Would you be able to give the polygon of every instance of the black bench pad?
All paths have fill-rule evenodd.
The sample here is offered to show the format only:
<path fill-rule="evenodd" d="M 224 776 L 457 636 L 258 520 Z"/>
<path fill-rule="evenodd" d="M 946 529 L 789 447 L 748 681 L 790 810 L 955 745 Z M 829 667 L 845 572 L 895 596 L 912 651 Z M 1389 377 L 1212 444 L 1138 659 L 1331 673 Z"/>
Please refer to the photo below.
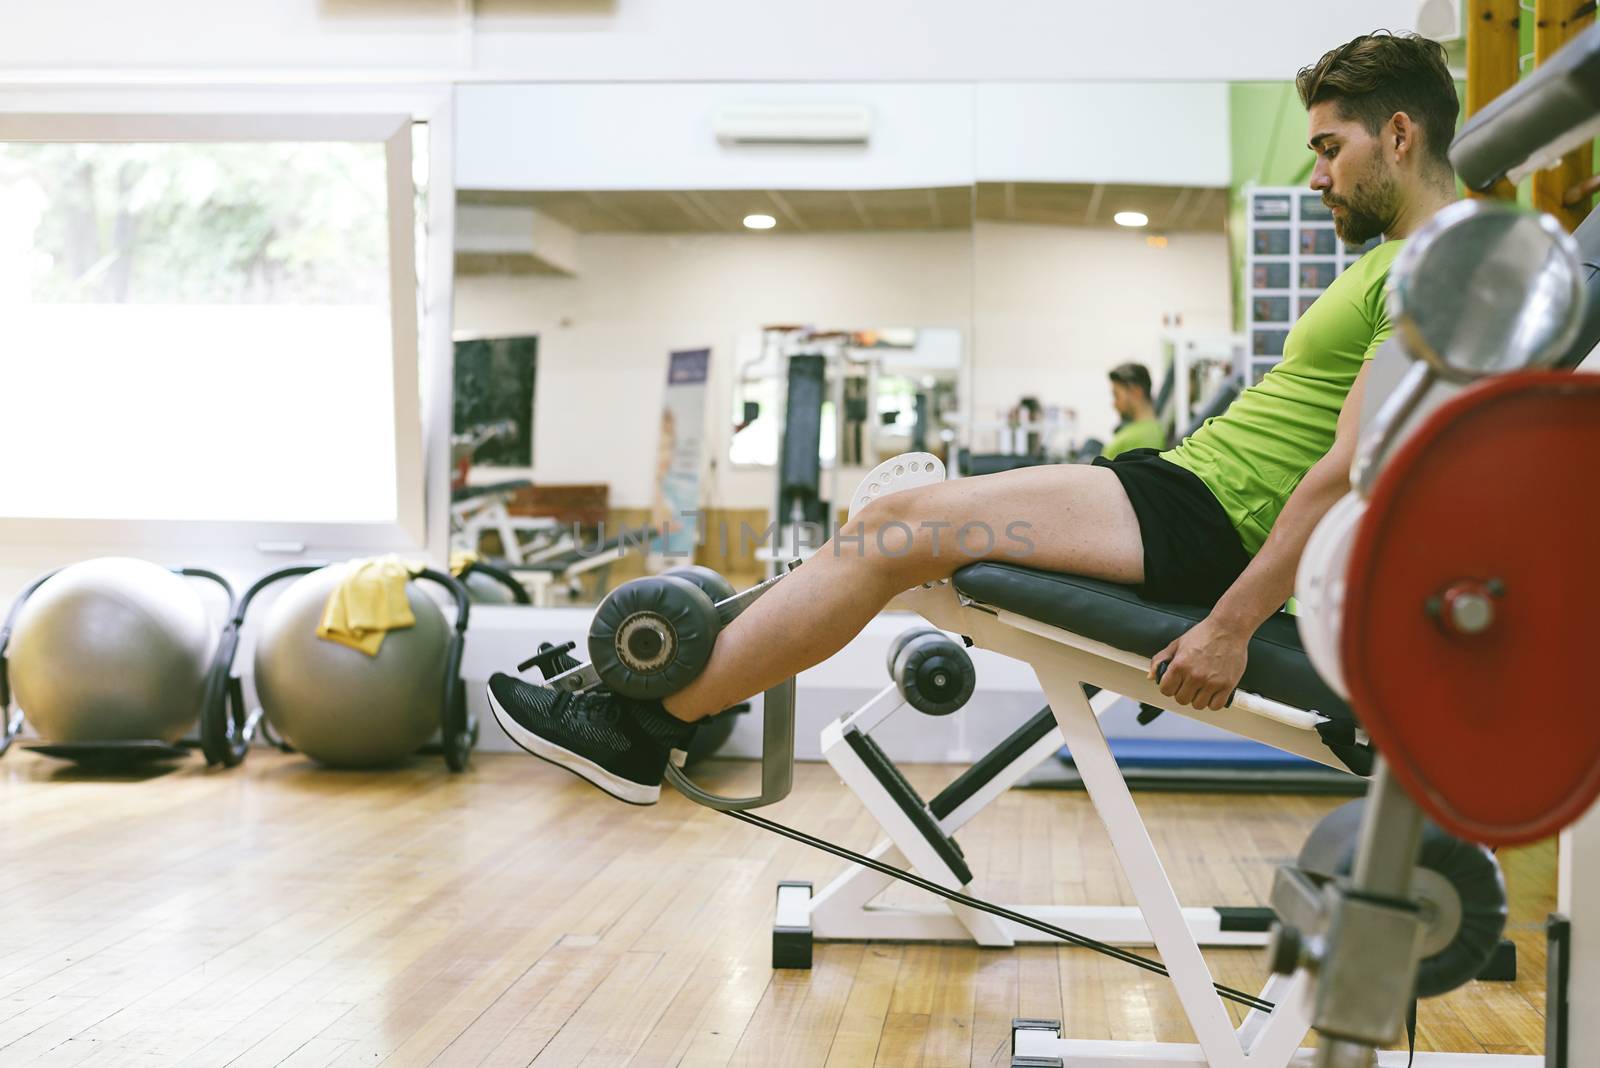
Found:
<path fill-rule="evenodd" d="M 956 590 L 975 602 L 1013 612 L 1141 656 L 1153 656 L 1209 613 L 1207 608 L 1145 601 L 1127 586 L 1005 563 L 981 562 L 961 568 L 952 578 Z M 1250 642 L 1248 664 L 1240 685 L 1245 690 L 1343 722 L 1355 722 L 1351 709 L 1320 677 L 1304 652 L 1294 617 L 1280 612 L 1260 626 Z M 1329 745 L 1358 775 L 1370 773 L 1371 754 L 1351 746 Z"/>

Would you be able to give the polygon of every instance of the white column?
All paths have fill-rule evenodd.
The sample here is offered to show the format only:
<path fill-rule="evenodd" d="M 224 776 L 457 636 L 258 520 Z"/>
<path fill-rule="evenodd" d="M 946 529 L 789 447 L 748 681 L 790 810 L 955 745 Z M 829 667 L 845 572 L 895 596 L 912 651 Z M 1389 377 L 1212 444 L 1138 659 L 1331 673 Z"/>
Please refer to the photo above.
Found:
<path fill-rule="evenodd" d="M 1569 1057 L 1581 1051 L 1600 1050 L 1600 805 L 1596 805 L 1575 824 L 1559 835 L 1559 881 L 1557 909 L 1572 921 L 1569 997 Z"/>

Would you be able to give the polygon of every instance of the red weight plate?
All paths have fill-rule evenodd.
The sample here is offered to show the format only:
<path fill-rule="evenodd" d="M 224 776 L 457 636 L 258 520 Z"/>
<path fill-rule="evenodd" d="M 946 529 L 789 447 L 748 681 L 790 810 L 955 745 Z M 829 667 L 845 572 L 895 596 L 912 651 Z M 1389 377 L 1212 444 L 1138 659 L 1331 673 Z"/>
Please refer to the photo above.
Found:
<path fill-rule="evenodd" d="M 1593 675 L 1600 621 L 1600 375 L 1533 372 L 1492 378 L 1442 405 L 1399 449 L 1380 474 L 1352 548 L 1340 649 L 1353 709 L 1404 788 L 1438 824 L 1458 836 L 1491 845 L 1522 843 L 1550 835 L 1579 817 L 1600 793 L 1600 696 Z M 1458 582 L 1486 583 L 1503 583 L 1490 628 L 1478 634 L 1449 633 L 1428 610 L 1429 602 Z"/>

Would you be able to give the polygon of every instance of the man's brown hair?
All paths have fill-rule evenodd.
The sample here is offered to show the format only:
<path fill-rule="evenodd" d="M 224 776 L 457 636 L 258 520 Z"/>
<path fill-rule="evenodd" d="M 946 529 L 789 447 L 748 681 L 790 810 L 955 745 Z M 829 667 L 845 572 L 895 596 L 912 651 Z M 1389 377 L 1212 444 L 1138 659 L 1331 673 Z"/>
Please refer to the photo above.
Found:
<path fill-rule="evenodd" d="M 1148 400 L 1152 397 L 1152 381 L 1148 370 L 1144 365 L 1134 362 L 1128 362 L 1117 366 L 1110 371 L 1108 376 L 1112 382 L 1140 389 Z"/>
<path fill-rule="evenodd" d="M 1392 34 L 1380 31 L 1357 38 L 1326 53 L 1314 64 L 1297 72 L 1296 85 L 1304 107 L 1327 101 L 1335 102 L 1341 118 L 1358 121 L 1374 136 L 1396 112 L 1404 112 L 1423 128 L 1428 156 L 1436 163 L 1449 167 L 1447 151 L 1454 134 L 1460 106 L 1442 44 L 1414 34 Z"/>

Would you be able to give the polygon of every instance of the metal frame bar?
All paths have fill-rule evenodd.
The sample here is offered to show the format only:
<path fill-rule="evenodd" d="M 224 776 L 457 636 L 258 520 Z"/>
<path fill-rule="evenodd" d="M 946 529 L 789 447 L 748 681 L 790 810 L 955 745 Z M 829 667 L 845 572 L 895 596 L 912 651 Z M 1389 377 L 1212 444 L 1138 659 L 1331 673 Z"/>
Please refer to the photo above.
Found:
<path fill-rule="evenodd" d="M 948 901 L 922 905 L 876 906 L 870 903 L 895 881 L 867 868 L 850 867 L 810 898 L 809 919 L 816 940 L 973 941 L 986 948 L 1055 941 L 1041 932 Z M 910 870 L 951 889 L 968 889 L 903 811 L 844 738 L 850 729 L 867 733 L 906 706 L 892 683 L 854 712 L 825 726 L 821 734 L 821 753 L 888 835 L 867 854 L 876 860 Z M 1072 906 L 1006 905 L 1013 910 L 1116 946 L 1150 946 L 1153 942 L 1142 912 L 1135 906 Z M 1058 727 L 1011 760 L 960 806 L 935 823 L 950 836 L 1062 747 L 1063 739 Z M 1182 910 L 1194 937 L 1205 946 L 1260 946 L 1266 943 L 1266 931 L 1223 929 L 1221 915 L 1215 908 L 1193 907 Z M 1103 689 L 1089 702 L 1097 717 L 1121 697 Z"/>

